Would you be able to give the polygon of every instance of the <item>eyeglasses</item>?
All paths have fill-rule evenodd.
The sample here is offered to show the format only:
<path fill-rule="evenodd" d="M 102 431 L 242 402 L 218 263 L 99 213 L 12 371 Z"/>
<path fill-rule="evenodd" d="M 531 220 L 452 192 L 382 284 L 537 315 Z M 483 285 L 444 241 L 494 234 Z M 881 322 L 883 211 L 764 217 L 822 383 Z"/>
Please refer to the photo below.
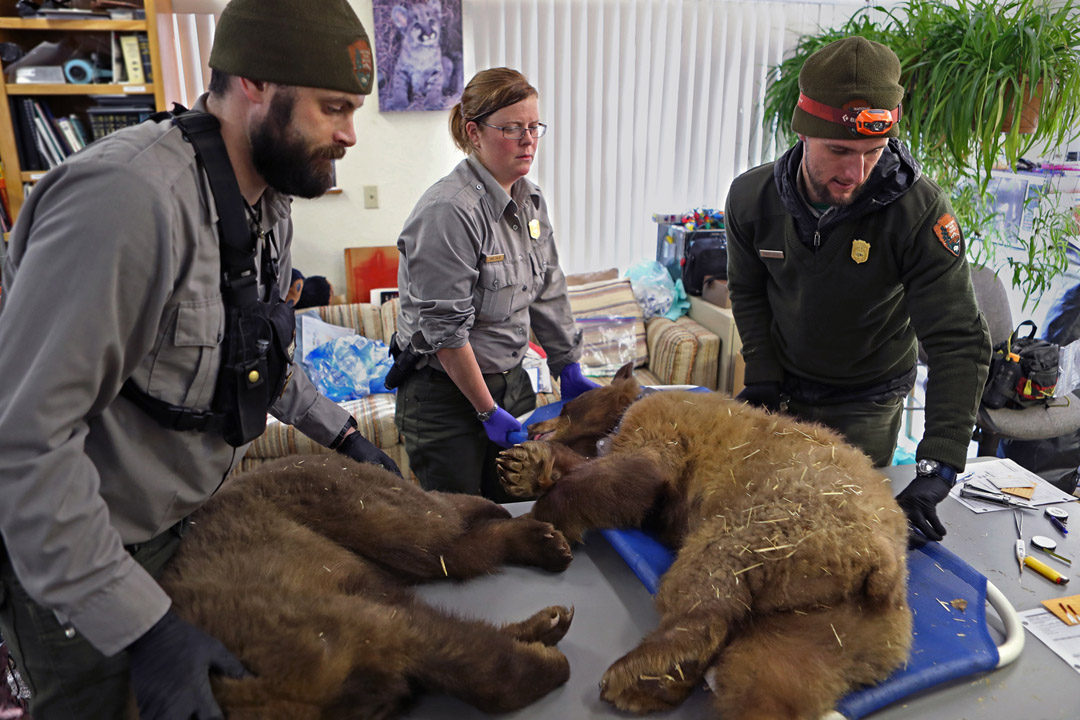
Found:
<path fill-rule="evenodd" d="M 534 138 L 539 138 L 545 135 L 547 128 L 547 124 L 541 123 L 527 127 L 519 126 L 499 126 L 476 120 L 475 122 L 479 125 L 501 130 L 504 138 L 515 140 L 522 140 L 527 132 Z"/>

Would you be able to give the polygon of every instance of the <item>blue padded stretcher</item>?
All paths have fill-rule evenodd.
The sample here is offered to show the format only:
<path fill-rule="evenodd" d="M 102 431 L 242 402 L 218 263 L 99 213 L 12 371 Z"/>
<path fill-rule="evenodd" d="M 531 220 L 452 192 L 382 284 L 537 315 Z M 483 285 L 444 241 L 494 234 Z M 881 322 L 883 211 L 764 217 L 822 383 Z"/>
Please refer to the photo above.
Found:
<path fill-rule="evenodd" d="M 1006 665 L 1019 656 L 1024 644 L 1024 633 L 1015 611 L 1004 595 L 981 574 L 956 555 L 937 543 L 928 543 L 922 548 L 908 552 L 908 600 L 914 614 L 913 645 L 909 663 L 877 686 L 860 689 L 847 695 L 824 720 L 857 720 L 904 697 L 946 682 Z M 599 531 L 626 562 L 650 593 L 656 593 L 663 575 L 674 560 L 675 552 L 639 529 L 606 529 Z M 995 645 L 986 623 L 986 605 L 988 601 L 1004 624 L 1005 638 L 1001 645 Z M 557 402 L 539 408 L 526 420 L 525 425 L 557 416 L 563 403 Z M 943 609 L 959 598 L 968 602 L 965 611 Z"/>

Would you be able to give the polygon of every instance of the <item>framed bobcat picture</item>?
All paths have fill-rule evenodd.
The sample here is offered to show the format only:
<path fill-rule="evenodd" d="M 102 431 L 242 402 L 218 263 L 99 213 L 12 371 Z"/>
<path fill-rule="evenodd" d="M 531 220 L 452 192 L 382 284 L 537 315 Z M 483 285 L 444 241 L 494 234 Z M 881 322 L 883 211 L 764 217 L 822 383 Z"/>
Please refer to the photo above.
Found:
<path fill-rule="evenodd" d="M 380 111 L 435 111 L 448 110 L 459 101 L 463 89 L 461 0 L 373 0 L 379 103 Z"/>

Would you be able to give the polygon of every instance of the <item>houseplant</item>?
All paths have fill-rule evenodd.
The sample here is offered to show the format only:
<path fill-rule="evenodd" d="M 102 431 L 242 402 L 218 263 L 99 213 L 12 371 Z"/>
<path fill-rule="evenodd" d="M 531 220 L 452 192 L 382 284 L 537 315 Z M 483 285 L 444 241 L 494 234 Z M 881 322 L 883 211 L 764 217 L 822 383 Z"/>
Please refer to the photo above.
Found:
<path fill-rule="evenodd" d="M 924 171 L 950 193 L 958 219 L 969 237 L 983 242 L 969 242 L 973 261 L 994 262 L 994 240 L 1001 241 L 1002 225 L 994 219 L 991 171 L 1000 166 L 1015 170 L 1018 159 L 1035 148 L 1047 152 L 1064 146 L 1080 132 L 1080 19 L 1075 0 L 1052 4 L 1044 0 L 954 0 L 906 0 L 894 6 L 863 8 L 841 25 L 801 37 L 792 55 L 775 68 L 766 96 L 766 116 L 776 118 L 775 132 L 787 142 L 794 142 L 787 124 L 798 97 L 798 71 L 808 55 L 830 42 L 849 35 L 860 35 L 893 48 L 901 62 L 901 83 L 906 89 L 900 135 L 922 164 Z M 1014 284 L 1027 298 L 1037 298 L 1067 266 L 1065 251 L 1077 230 L 1067 211 L 1058 210 L 1050 195 L 1054 184 L 1046 182 L 1031 198 L 1034 230 L 1015 256 L 1006 257 Z M 1029 134 L 1022 133 L 1019 122 L 1002 131 L 1004 120 L 1022 115 L 1031 98 L 1030 89 L 1038 90 L 1040 104 L 1037 127 Z"/>

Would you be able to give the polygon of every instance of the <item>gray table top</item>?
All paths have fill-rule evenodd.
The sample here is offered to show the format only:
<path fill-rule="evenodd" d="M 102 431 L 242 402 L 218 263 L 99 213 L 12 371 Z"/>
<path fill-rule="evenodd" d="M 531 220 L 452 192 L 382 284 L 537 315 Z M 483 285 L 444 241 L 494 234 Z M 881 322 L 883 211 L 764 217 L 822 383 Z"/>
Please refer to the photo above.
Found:
<path fill-rule="evenodd" d="M 515 566 L 499 574 L 459 584 L 429 584 L 419 589 L 421 596 L 436 605 L 497 622 L 517 621 L 550 604 L 575 606 L 573 627 L 559 645 L 571 663 L 570 682 L 525 709 L 500 717 L 569 720 L 630 717 L 600 700 L 597 685 L 606 667 L 634 646 L 659 620 L 650 594 L 601 535 L 591 532 L 583 545 L 575 546 L 575 558 L 566 572 L 557 575 Z M 1080 716 L 1080 675 L 1028 632 L 1021 657 L 1007 667 L 959 681 L 908 698 L 872 715 L 875 720 L 960 720 L 972 718 L 1003 720 L 1074 720 Z M 950 498 L 939 506 L 939 515 L 949 530 L 944 544 L 983 574 L 1007 597 L 1018 611 L 1039 607 L 1039 601 L 1080 592 L 1080 561 L 1066 572 L 1066 566 L 1046 558 L 1048 563 L 1074 580 L 1068 586 L 1058 586 L 1027 569 L 1020 580 L 1013 550 L 1016 535 L 1011 511 L 976 514 Z M 489 717 L 469 705 L 447 696 L 426 695 L 408 717 L 430 720 L 469 720 Z M 1080 508 L 1069 507 L 1074 530 L 1063 539 L 1040 513 L 1028 512 L 1024 526 L 1025 540 L 1038 533 L 1056 538 L 1060 553 L 1080 560 Z M 677 710 L 647 717 L 695 720 L 716 717 L 707 690 L 698 690 Z M 886 470 L 898 491 L 913 478 L 913 466 L 892 467 Z M 528 511 L 528 502 L 507 505 L 516 515 Z"/>

